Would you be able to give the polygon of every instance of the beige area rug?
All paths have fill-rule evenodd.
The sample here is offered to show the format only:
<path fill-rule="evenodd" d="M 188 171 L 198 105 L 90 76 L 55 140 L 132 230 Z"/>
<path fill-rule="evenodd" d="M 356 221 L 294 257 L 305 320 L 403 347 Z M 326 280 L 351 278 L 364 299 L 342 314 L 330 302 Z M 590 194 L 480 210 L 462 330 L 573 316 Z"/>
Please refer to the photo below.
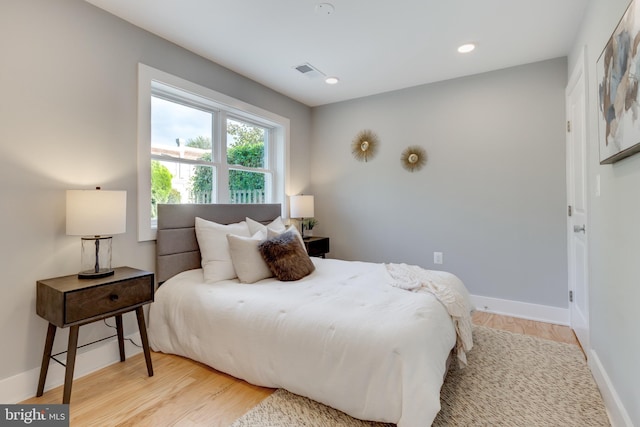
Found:
<path fill-rule="evenodd" d="M 610 426 L 601 397 L 581 352 L 576 346 L 474 325 L 474 348 L 469 355 L 469 366 L 461 370 L 452 366 L 444 383 L 441 394 L 441 410 L 434 422 L 434 426 L 602 426 Z M 303 426 L 309 427 L 362 426 L 380 427 L 393 425 L 356 420 L 341 412 L 283 390 L 278 390 L 235 422 L 231 427 L 280 427 Z"/>

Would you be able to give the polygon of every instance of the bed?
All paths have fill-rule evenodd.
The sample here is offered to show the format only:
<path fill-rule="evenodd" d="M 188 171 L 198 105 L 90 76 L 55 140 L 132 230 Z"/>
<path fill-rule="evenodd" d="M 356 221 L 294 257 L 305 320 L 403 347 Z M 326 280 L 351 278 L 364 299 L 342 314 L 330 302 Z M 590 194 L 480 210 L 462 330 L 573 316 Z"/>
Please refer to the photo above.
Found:
<path fill-rule="evenodd" d="M 280 205 L 159 205 L 157 252 L 157 277 L 160 285 L 149 313 L 149 341 L 153 350 L 187 357 L 259 386 L 285 389 L 342 411 L 358 419 L 394 423 L 401 427 L 429 426 L 440 409 L 439 393 L 445 377 L 450 354 L 457 349 L 458 363 L 463 364 L 466 352 L 471 348 L 468 293 L 458 278 L 447 272 L 422 270 L 417 267 L 315 258 L 311 259 L 313 271 L 300 280 L 288 281 L 266 278 L 250 284 L 242 283 L 236 278 L 207 282 L 195 227 L 196 221 L 208 221 L 218 224 L 237 224 L 250 218 L 262 224 L 272 224 L 281 214 Z"/>

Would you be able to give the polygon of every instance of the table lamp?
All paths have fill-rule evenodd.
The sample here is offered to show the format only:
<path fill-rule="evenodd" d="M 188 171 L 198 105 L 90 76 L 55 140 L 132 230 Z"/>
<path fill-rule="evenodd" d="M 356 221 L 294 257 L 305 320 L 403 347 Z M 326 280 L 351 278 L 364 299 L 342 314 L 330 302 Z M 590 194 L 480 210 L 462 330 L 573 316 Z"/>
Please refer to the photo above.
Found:
<path fill-rule="evenodd" d="M 314 216 L 314 195 L 296 195 L 290 197 L 290 218 L 300 218 L 301 222 L 301 234 L 304 239 L 304 218 L 310 218 Z"/>
<path fill-rule="evenodd" d="M 77 277 L 83 279 L 97 278 L 109 276 L 114 274 L 111 264 L 112 250 L 112 235 L 126 232 L 126 191 L 103 191 L 98 187 L 94 190 L 66 190 L 66 234 L 84 236 L 80 239 L 82 243 L 81 258 L 81 270 Z"/>

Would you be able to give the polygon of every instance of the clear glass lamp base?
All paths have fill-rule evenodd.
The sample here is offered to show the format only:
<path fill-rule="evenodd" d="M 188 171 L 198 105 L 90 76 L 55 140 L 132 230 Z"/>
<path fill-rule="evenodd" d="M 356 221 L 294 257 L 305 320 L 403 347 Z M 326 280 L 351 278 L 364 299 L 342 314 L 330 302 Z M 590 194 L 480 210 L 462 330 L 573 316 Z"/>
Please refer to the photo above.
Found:
<path fill-rule="evenodd" d="M 78 278 L 83 279 L 91 279 L 109 276 L 114 274 L 111 264 L 112 252 L 112 237 L 97 236 L 93 237 L 82 237 L 82 247 L 81 260 L 82 271 L 78 274 Z"/>
<path fill-rule="evenodd" d="M 78 273 L 78 278 L 83 279 L 91 279 L 105 277 L 115 274 L 113 269 L 100 269 L 97 273 L 93 270 L 81 271 L 83 272 Z"/>

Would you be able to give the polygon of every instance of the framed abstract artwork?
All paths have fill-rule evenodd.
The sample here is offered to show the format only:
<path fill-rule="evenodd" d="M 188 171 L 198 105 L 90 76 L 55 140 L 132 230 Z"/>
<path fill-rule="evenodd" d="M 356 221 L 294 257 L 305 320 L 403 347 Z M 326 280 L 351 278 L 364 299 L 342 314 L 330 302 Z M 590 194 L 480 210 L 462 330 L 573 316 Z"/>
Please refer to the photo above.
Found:
<path fill-rule="evenodd" d="M 627 157 L 640 151 L 640 107 L 639 90 L 640 68 L 640 12 L 636 0 L 632 0 L 597 61 L 598 96 L 599 106 L 599 152 L 600 164 L 610 164 Z"/>

